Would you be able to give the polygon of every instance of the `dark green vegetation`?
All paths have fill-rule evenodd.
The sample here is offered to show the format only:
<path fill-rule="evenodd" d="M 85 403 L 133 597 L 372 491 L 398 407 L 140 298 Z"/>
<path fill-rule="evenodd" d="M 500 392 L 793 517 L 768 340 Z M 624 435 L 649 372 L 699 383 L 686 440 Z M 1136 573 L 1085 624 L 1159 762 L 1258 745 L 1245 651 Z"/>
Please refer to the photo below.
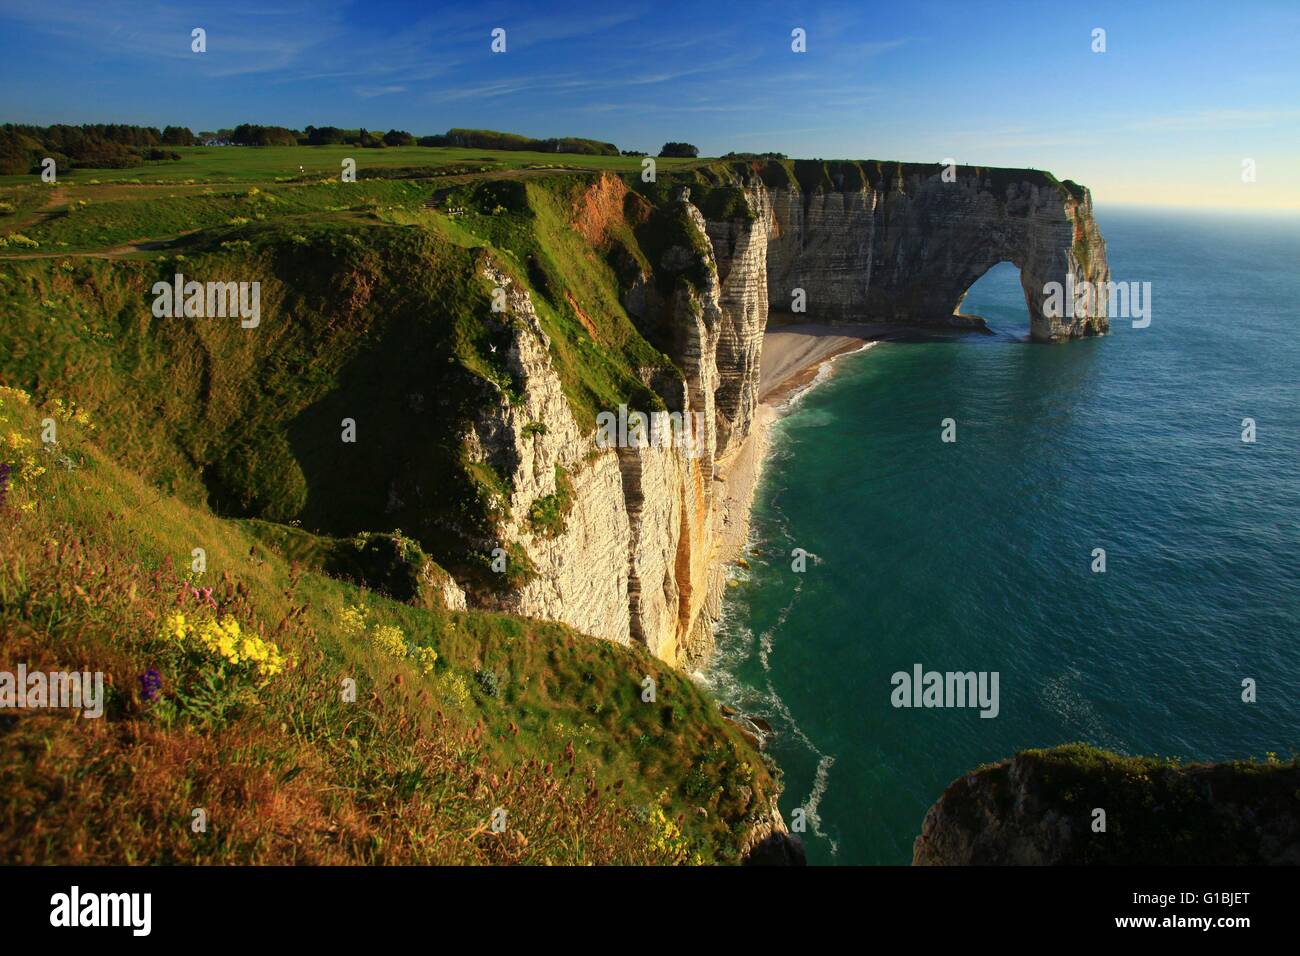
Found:
<path fill-rule="evenodd" d="M 13 469 L 0 515 L 0 665 L 69 669 L 93 660 L 112 686 L 102 721 L 74 720 L 59 712 L 3 718 L 0 780 L 3 859 L 48 862 L 731 862 L 775 789 L 770 767 L 698 688 L 643 651 L 585 637 L 563 626 L 444 607 L 440 586 L 450 568 L 467 587 L 501 586 L 486 564 L 510 486 L 462 447 L 467 421 L 482 407 L 519 402 L 521 386 L 504 359 L 515 330 L 490 314 L 489 262 L 530 292 L 572 412 L 589 429 L 599 408 L 658 401 L 640 379 L 644 369 L 678 373 L 637 330 L 620 303 L 620 283 L 648 265 L 635 230 L 652 212 L 614 176 L 519 167 L 530 155 L 398 147 L 367 153 L 358 166 L 395 173 L 341 184 L 336 167 L 351 147 L 183 150 L 196 170 L 229 164 L 210 182 L 150 184 L 82 178 L 0 189 L 0 384 L 30 392 L 30 406 L 4 390 L 4 460 Z M 176 609 L 199 621 L 227 615 L 297 660 L 265 687 L 190 648 L 182 654 L 164 632 Z M 253 330 L 227 319 L 154 318 L 152 285 L 180 274 L 205 281 L 260 281 L 262 322 Z M 57 397 L 91 410 L 98 429 L 63 421 L 58 454 L 40 452 L 39 422 Z M 559 533 L 571 508 L 569 475 L 559 473 L 556 493 L 532 503 L 526 517 L 538 535 Z M 331 155 L 329 179 L 284 164 L 264 175 L 276 153 Z M 207 806 L 214 824 L 206 837 L 189 832 L 191 807 Z M 431 169 L 369 163 L 410 149 Z M 216 609 L 187 598 L 186 581 L 212 588 Z M 161 700 L 149 700 L 139 678 L 152 668 L 162 679 Z M 496 806 L 511 814 L 505 836 L 487 828 Z M 207 550 L 207 572 L 188 573 L 192 547 Z M 509 561 L 512 584 L 530 573 L 520 552 Z M 360 440 L 340 442 L 342 419 L 355 419 Z M 657 702 L 641 702 L 644 676 L 656 678 Z M 343 678 L 357 680 L 356 704 L 340 700 Z M 599 157 L 614 168 L 637 168 L 635 158 Z"/>
<path fill-rule="evenodd" d="M 1271 753 L 1264 762 L 1238 761 L 1216 764 L 1183 764 L 1175 759 L 1122 756 L 1079 743 L 1048 749 L 1023 751 L 1012 760 L 986 767 L 950 786 L 941 802 L 945 823 L 978 843 L 980 833 L 990 833 L 990 815 L 1000 829 L 994 844 L 1009 845 L 1015 839 L 1033 843 L 1047 858 L 1042 862 L 1065 864 L 1249 864 L 1293 862 L 1300 851 L 1300 760 L 1281 761 Z M 1105 809 L 1106 832 L 1092 832 L 1093 808 Z M 1000 862 L 993 858 L 949 862 Z M 1048 821 L 1062 820 L 1060 829 Z"/>
<path fill-rule="evenodd" d="M 42 161 L 47 157 L 56 160 L 58 170 L 77 168 L 130 168 L 143 166 L 148 163 L 179 159 L 179 153 L 163 147 L 193 145 L 195 139 L 188 129 L 168 127 L 164 130 L 115 124 L 96 124 L 77 127 L 62 125 L 43 127 L 27 125 L 5 124 L 0 127 L 0 175 L 40 173 Z"/>
<path fill-rule="evenodd" d="M 77 720 L 64 711 L 29 712 L 0 718 L 0 858 L 7 862 L 72 863 L 260 862 L 265 863 L 672 863 L 734 860 L 757 801 L 772 792 L 771 772 L 692 681 L 642 652 L 587 638 L 559 625 L 399 602 L 347 581 L 353 574 L 400 584 L 423 560 L 415 543 L 396 534 L 330 541 L 283 525 L 231 521 L 167 495 L 122 466 L 103 430 L 92 432 L 56 406 L 0 388 L 0 426 L 13 440 L 1 456 L 12 469 L 0 509 L 0 669 L 67 670 L 89 665 L 105 673 L 107 700 L 104 718 Z M 263 686 L 208 655 L 178 652 L 168 633 L 177 611 L 194 623 L 227 617 L 276 644 L 292 663 Z M 50 415 L 60 423 L 58 456 L 39 451 L 39 420 Z M 205 807 L 211 824 L 204 835 L 190 831 L 192 808 Z M 658 681 L 657 703 L 643 704 L 640 681 L 648 673 Z M 490 833 L 491 813 L 500 806 L 510 815 L 505 834 Z M 206 550 L 206 572 L 189 572 L 192 547 Z M 150 701 L 143 679 L 152 668 L 162 686 Z M 343 699 L 344 678 L 356 681 L 356 703 Z M 190 586 L 213 589 L 211 611 Z"/>
<path fill-rule="evenodd" d="M 0 514 L 0 643 L 5 661 L 65 669 L 95 660 L 114 688 L 104 721 L 75 721 L 57 713 L 4 719 L 0 784 L 3 858 L 46 861 L 625 862 L 731 861 L 775 788 L 771 768 L 689 680 L 639 651 L 593 640 L 560 626 L 444 607 L 440 587 L 447 574 L 480 595 L 503 583 L 487 568 L 513 490 L 504 476 L 469 454 L 464 435 L 482 409 L 519 407 L 523 386 L 506 360 L 520 320 L 492 315 L 489 266 L 530 294 L 570 411 L 585 430 L 601 409 L 663 407 L 645 383 L 681 375 L 666 356 L 674 330 L 635 324 L 621 303 L 630 284 L 649 278 L 665 293 L 706 279 L 700 259 L 654 270 L 672 246 L 702 252 L 708 240 L 672 197 L 683 184 L 710 218 L 752 217 L 739 184 L 752 177 L 822 190 L 905 170 L 896 165 L 660 160 L 657 183 L 641 183 L 639 157 L 474 148 L 353 144 L 251 148 L 174 146 L 181 159 L 147 169 L 63 170 L 54 186 L 12 176 L 0 186 L 0 383 L 31 393 L 30 408 L 9 394 L 1 438 L 14 475 Z M 298 663 L 255 691 L 191 649 L 183 654 L 162 633 L 173 611 L 208 615 L 180 592 L 192 547 L 207 549 L 208 570 L 193 583 L 211 588 L 220 613 L 273 640 Z M 152 286 L 179 274 L 205 281 L 260 282 L 261 324 L 245 330 L 236 319 L 154 318 Z M 57 451 L 26 465 L 18 446 L 40 447 L 38 423 L 56 399 L 75 399 L 100 425 L 92 435 L 67 422 Z M 538 536 L 561 533 L 572 506 L 571 476 L 559 473 L 556 492 L 527 504 L 523 518 Z M 212 836 L 190 839 L 190 807 L 216 807 Z M 508 839 L 485 829 L 496 805 L 520 821 Z M 162 675 L 164 706 L 147 699 L 138 678 L 152 667 Z M 517 587 L 533 572 L 515 547 L 505 581 Z M 342 160 L 357 160 L 359 182 L 339 182 Z M 657 703 L 641 703 L 641 679 L 656 678 Z M 358 681 L 356 704 L 339 700 L 344 677 Z M 342 420 L 355 421 L 358 442 L 340 442 Z"/>
<path fill-rule="evenodd" d="M 231 129 L 194 133 L 186 127 L 169 126 L 164 129 L 116 124 L 56 125 L 45 127 L 23 124 L 5 124 L 0 127 L 0 176 L 40 173 L 43 159 L 54 158 L 61 176 L 75 169 L 116 169 L 141 167 L 147 163 L 181 160 L 182 154 L 166 147 L 193 147 L 208 143 L 245 147 L 346 146 L 374 149 L 394 147 L 452 147 L 481 150 L 498 150 L 547 154 L 574 154 L 617 158 L 621 153 L 614 144 L 574 137 L 538 139 L 489 130 L 451 129 L 445 134 L 417 137 L 406 131 L 392 129 L 386 133 L 357 129 L 308 126 L 301 132 L 283 127 L 244 123 Z M 669 154 L 694 157 L 697 152 Z"/>
<path fill-rule="evenodd" d="M 691 144 L 683 142 L 667 142 L 662 147 L 659 153 L 660 158 L 661 157 L 695 158 L 699 156 L 699 152 L 698 148 Z"/>
<path fill-rule="evenodd" d="M 419 142 L 420 146 L 448 147 L 593 155 L 598 156 L 617 156 L 621 154 L 614 144 L 588 139 L 569 137 L 538 139 L 498 131 L 454 128 L 440 136 L 422 137 Z"/>

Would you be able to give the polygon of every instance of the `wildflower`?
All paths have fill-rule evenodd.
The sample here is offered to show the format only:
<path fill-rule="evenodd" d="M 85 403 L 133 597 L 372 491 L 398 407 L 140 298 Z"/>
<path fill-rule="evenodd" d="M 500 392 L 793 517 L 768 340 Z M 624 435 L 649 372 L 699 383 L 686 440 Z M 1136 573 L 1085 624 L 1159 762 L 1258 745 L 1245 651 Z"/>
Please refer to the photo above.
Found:
<path fill-rule="evenodd" d="M 183 612 L 175 611 L 165 619 L 161 637 L 169 638 L 184 646 L 203 651 L 229 665 L 251 669 L 261 678 L 263 686 L 293 662 L 284 656 L 277 645 L 253 633 L 244 632 L 237 620 L 228 614 L 219 619 L 210 618 L 195 624 L 187 620 Z"/>
<path fill-rule="evenodd" d="M 187 594 L 198 602 L 206 607 L 213 609 L 217 607 L 215 600 L 212 597 L 212 587 L 197 588 L 188 581 L 182 581 L 180 587 L 182 596 Z"/>
<path fill-rule="evenodd" d="M 438 656 L 434 649 L 424 646 L 415 646 L 412 650 L 411 659 L 421 675 L 427 675 L 431 673 Z"/>
<path fill-rule="evenodd" d="M 157 699 L 162 683 L 161 675 L 155 668 L 150 668 L 139 677 L 142 696 L 145 700 L 151 702 Z"/>
<path fill-rule="evenodd" d="M 405 638 L 400 628 L 392 625 L 381 625 L 373 629 L 370 636 L 371 642 L 379 649 L 390 656 L 402 659 L 406 657 L 407 651 Z"/>
<path fill-rule="evenodd" d="M 178 642 L 184 642 L 187 636 L 192 630 L 192 626 L 187 623 L 184 613 L 174 611 L 165 621 L 163 633 L 165 637 L 169 637 Z"/>
<path fill-rule="evenodd" d="M 362 605 L 350 605 L 344 608 L 339 618 L 344 634 L 349 637 L 359 637 L 365 632 L 367 609 L 363 603 Z"/>
<path fill-rule="evenodd" d="M 8 490 L 11 472 L 10 466 L 6 463 L 0 463 L 0 506 L 3 506 Z"/>

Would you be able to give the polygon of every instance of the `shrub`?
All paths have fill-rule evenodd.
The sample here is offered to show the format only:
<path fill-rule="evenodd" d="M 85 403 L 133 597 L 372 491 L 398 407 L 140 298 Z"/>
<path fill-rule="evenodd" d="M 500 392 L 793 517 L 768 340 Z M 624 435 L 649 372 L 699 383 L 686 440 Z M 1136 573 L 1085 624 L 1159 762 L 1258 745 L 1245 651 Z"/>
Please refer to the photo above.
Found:
<path fill-rule="evenodd" d="M 659 153 L 660 158 L 674 157 L 683 158 L 695 158 L 699 156 L 699 151 L 697 147 L 691 144 L 683 142 L 668 142 L 664 144 Z"/>

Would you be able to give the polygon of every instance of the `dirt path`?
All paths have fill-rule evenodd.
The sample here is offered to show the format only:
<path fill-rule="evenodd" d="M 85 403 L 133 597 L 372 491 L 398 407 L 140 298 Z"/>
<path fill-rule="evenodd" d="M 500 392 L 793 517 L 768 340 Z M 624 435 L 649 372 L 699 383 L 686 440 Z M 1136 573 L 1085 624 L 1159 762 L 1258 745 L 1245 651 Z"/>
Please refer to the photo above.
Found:
<path fill-rule="evenodd" d="M 50 218 L 53 207 L 62 204 L 66 199 L 66 189 L 62 186 L 55 186 L 44 204 L 35 210 L 16 220 L 7 220 L 0 224 L 4 226 L 6 232 L 19 232 L 38 221 Z"/>

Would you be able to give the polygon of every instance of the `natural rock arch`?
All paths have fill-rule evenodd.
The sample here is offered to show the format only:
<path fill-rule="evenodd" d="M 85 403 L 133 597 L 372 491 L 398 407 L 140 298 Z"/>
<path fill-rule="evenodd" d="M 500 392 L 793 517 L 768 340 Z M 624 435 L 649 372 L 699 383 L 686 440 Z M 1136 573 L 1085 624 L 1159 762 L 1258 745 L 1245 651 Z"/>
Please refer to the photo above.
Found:
<path fill-rule="evenodd" d="M 1105 246 L 1093 218 L 1089 191 L 1033 170 L 986 170 L 958 166 L 955 181 L 946 182 L 937 167 L 896 165 L 878 184 L 850 190 L 781 188 L 751 189 L 751 201 L 769 218 L 768 296 L 774 310 L 789 310 L 795 288 L 805 291 L 808 319 L 833 322 L 869 322 L 950 327 L 964 324 L 954 313 L 969 287 L 993 265 L 1010 260 L 1020 271 L 1033 340 L 1057 341 L 1108 332 L 1105 296 L 1074 309 L 1072 315 L 1050 315 L 1045 307 L 1052 282 L 1064 289 L 1110 281 Z"/>

